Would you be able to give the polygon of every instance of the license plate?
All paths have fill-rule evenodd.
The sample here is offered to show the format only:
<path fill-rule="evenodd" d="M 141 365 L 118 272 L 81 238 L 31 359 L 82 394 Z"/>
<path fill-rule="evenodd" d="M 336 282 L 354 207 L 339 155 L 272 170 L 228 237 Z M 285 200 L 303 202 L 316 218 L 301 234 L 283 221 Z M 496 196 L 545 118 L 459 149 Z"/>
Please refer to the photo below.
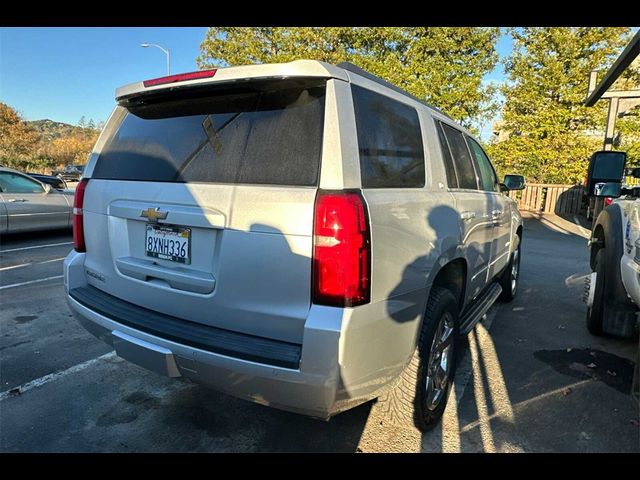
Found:
<path fill-rule="evenodd" d="M 151 257 L 163 259 L 186 264 L 190 264 L 190 245 L 191 229 L 188 228 L 164 225 L 147 225 L 145 243 L 146 255 Z"/>

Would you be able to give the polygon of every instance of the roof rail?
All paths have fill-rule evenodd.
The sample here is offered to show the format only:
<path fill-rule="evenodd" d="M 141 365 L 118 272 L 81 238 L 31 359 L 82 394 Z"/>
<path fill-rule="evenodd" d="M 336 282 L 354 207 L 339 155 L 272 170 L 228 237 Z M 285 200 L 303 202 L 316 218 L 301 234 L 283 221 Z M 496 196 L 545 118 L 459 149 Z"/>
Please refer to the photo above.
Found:
<path fill-rule="evenodd" d="M 391 83 L 357 66 L 350 62 L 341 62 L 335 66 L 359 75 L 395 91 L 396 92 L 411 98 L 419 102 L 440 114 L 455 122 L 455 120 L 438 108 L 413 95 Z"/>

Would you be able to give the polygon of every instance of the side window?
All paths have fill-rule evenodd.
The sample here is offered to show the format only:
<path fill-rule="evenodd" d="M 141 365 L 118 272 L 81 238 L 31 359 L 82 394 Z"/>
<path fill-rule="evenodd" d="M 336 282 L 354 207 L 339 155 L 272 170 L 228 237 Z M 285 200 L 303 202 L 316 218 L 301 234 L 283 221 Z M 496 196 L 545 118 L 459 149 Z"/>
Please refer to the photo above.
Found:
<path fill-rule="evenodd" d="M 436 128 L 438 135 L 439 141 L 441 148 L 443 159 L 445 167 L 449 188 L 458 188 L 459 184 L 453 161 L 449 147 L 443 130 L 443 126 L 441 122 L 436 121 Z"/>
<path fill-rule="evenodd" d="M 352 89 L 354 104 L 360 160 L 361 180 L 363 188 L 388 188 L 421 187 L 425 186 L 425 177 L 424 152 L 421 131 L 417 111 L 411 107 L 353 84 Z"/>
<path fill-rule="evenodd" d="M 459 188 L 477 190 L 478 186 L 476 175 L 471 156 L 463 136 L 462 132 L 448 125 L 443 123 L 442 126 L 449 144 L 458 179 Z"/>
<path fill-rule="evenodd" d="M 489 159 L 479 144 L 471 138 L 467 136 L 466 138 L 476 163 L 479 168 L 480 180 L 482 185 L 482 189 L 486 191 L 499 191 L 497 177 Z"/>
<path fill-rule="evenodd" d="M 9 172 L 0 172 L 0 187 L 4 193 L 42 193 L 44 190 L 41 184 L 25 176 Z"/>

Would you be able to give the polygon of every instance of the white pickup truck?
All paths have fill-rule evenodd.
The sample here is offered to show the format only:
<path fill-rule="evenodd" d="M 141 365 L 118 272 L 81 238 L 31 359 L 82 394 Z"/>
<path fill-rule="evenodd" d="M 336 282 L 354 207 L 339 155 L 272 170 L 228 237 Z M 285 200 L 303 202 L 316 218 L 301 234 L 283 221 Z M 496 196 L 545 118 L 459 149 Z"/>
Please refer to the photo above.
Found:
<path fill-rule="evenodd" d="M 586 323 L 589 331 L 595 335 L 603 335 L 624 338 L 631 338 L 637 335 L 639 325 L 640 299 L 640 187 L 624 188 L 621 183 L 625 172 L 626 158 L 625 152 L 595 152 L 591 159 L 587 179 L 587 194 L 599 197 L 612 197 L 616 199 L 598 215 L 594 223 L 589 243 L 591 274 L 585 278 L 585 300 L 588 306 Z M 632 395 L 638 402 L 640 352 L 638 354 L 632 388 Z M 640 177 L 640 169 L 636 168 L 629 173 L 636 178 Z"/>
<path fill-rule="evenodd" d="M 628 338 L 635 334 L 640 303 L 640 198 L 627 195 L 616 200 L 602 211 L 595 221 L 590 242 L 590 264 L 593 272 L 587 279 L 585 292 L 588 307 L 587 316 L 587 326 L 590 332 L 597 335 L 608 335 Z"/>

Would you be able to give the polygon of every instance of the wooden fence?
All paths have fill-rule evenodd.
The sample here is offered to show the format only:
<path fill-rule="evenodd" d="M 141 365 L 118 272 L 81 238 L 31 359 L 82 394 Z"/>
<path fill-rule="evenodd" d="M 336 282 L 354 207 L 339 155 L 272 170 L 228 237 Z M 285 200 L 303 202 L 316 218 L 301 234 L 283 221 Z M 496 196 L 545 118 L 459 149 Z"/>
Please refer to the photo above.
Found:
<path fill-rule="evenodd" d="M 534 184 L 528 184 L 524 190 L 520 191 L 513 191 L 509 192 L 510 197 L 516 201 L 521 210 L 549 213 L 562 214 L 578 214 L 583 208 L 582 200 L 585 188 L 581 185 Z"/>

